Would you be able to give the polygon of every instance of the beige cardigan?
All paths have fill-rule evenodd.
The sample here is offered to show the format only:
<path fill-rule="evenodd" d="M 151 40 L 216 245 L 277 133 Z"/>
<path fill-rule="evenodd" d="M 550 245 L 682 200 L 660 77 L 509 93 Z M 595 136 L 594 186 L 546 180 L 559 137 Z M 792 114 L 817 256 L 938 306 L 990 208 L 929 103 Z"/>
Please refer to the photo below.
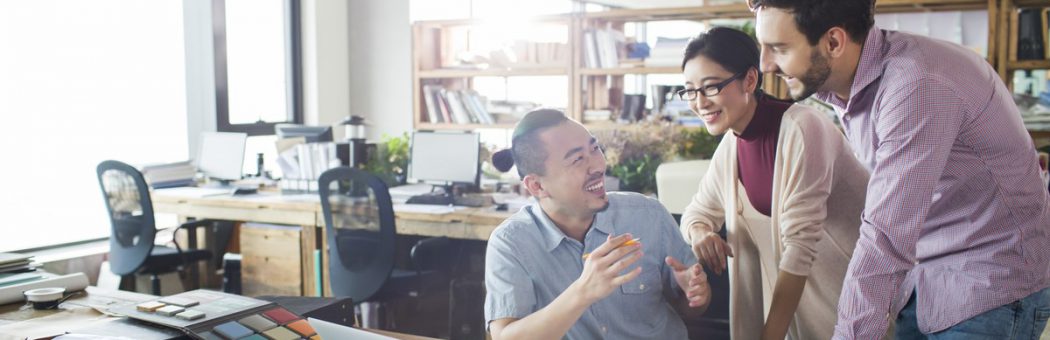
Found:
<path fill-rule="evenodd" d="M 795 104 L 785 112 L 781 123 L 774 166 L 771 214 L 773 239 L 781 242 L 769 246 L 777 249 L 779 268 L 795 275 L 806 276 L 815 257 L 815 245 L 826 231 L 845 257 L 851 256 L 856 242 L 869 174 L 851 152 L 843 135 L 824 114 L 813 108 Z M 718 232 L 723 222 L 732 229 L 737 216 L 742 210 L 737 205 L 736 188 L 739 178 L 735 135 L 726 135 L 716 150 L 709 169 L 699 186 L 698 191 L 683 213 L 681 226 L 683 235 L 691 245 L 688 227 L 700 223 Z M 738 213 L 726 215 L 725 211 L 734 211 Z M 733 238 L 728 243 L 733 246 Z"/>
<path fill-rule="evenodd" d="M 823 267 L 818 272 L 827 277 L 810 277 L 808 281 L 827 282 L 833 290 L 818 293 L 826 303 L 809 308 L 834 309 L 849 260 L 859 236 L 859 229 L 869 174 L 853 154 L 841 132 L 826 115 L 810 107 L 795 104 L 785 112 L 780 127 L 774 166 L 769 238 L 773 244 L 757 244 L 761 252 L 772 251 L 774 264 L 778 269 L 800 276 L 810 276 L 813 263 L 836 264 L 835 268 Z M 682 216 L 681 230 L 686 240 L 692 244 L 688 230 L 691 225 L 699 225 L 717 232 L 724 222 L 728 229 L 728 242 L 735 252 L 741 248 L 742 226 L 736 224 L 744 209 L 738 204 L 738 186 L 737 136 L 728 134 L 722 141 L 713 156 L 711 165 L 701 182 L 697 192 Z M 731 295 L 731 331 L 738 335 L 751 334 L 754 330 L 748 329 L 757 320 L 745 320 L 753 317 L 757 311 L 742 311 L 749 297 Z M 819 310 L 822 322 L 834 322 L 835 310 Z M 729 268 L 730 278 L 740 277 L 742 269 L 734 265 Z M 768 316 L 771 295 L 757 301 L 765 301 L 762 316 Z M 819 247 L 825 251 L 818 254 L 817 245 L 823 238 L 828 244 Z M 765 294 L 771 294 L 773 287 L 764 286 Z M 827 261 L 815 261 L 819 258 L 829 257 Z M 808 301 L 800 301 L 801 309 Z M 743 288 L 736 283 L 733 289 Z M 766 282 L 776 282 L 773 277 Z"/>

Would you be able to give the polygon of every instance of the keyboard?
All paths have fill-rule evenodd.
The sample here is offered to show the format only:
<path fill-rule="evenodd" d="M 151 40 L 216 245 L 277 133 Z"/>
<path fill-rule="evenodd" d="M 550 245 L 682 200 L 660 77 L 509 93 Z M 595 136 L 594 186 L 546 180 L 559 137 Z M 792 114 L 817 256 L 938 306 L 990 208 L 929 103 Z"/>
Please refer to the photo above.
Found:
<path fill-rule="evenodd" d="M 426 195 L 418 195 L 410 197 L 405 203 L 410 204 L 444 205 L 451 205 L 473 207 L 481 207 L 487 205 L 491 200 L 491 198 L 486 196 L 460 196 L 454 197 L 452 202 L 449 202 L 449 198 L 444 195 L 424 194 Z"/>

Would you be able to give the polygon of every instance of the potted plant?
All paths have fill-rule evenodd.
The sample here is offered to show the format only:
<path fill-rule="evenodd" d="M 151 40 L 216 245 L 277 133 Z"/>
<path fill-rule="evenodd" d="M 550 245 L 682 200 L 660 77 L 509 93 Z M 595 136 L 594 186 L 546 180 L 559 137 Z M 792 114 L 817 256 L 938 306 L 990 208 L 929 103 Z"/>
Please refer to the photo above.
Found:
<path fill-rule="evenodd" d="M 407 177 L 407 170 L 409 158 L 409 144 L 410 138 L 407 131 L 400 136 L 391 136 L 384 134 L 374 150 L 370 152 L 368 161 L 364 165 L 364 169 L 380 177 L 387 185 L 392 187 L 405 184 Z"/>
<path fill-rule="evenodd" d="M 594 131 L 595 136 L 603 146 L 608 164 L 607 175 L 618 178 L 620 182 L 620 190 L 651 194 L 656 192 L 655 174 L 657 167 L 665 161 L 676 160 L 707 159 L 711 157 L 720 140 L 720 136 L 713 136 L 704 128 L 687 128 L 671 125 L 652 124 L 635 126 L 622 129 Z"/>

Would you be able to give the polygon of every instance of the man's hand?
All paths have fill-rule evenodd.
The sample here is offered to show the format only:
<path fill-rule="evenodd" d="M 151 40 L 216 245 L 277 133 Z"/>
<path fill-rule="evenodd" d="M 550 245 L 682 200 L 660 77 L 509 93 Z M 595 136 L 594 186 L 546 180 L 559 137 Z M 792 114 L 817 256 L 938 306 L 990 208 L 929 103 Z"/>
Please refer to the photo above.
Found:
<path fill-rule="evenodd" d="M 668 256 L 664 260 L 673 270 L 674 276 L 680 288 L 684 291 L 689 302 L 689 307 L 696 308 L 705 306 L 710 302 L 711 296 L 711 290 L 705 273 L 699 263 L 692 266 L 688 267 L 672 257 Z"/>
<path fill-rule="evenodd" d="M 715 273 L 721 275 L 723 271 L 727 269 L 727 261 L 726 256 L 733 257 L 733 251 L 726 241 L 722 239 L 720 235 L 714 232 L 693 226 L 690 230 L 690 234 L 692 242 L 692 248 L 699 262 L 705 266 L 712 269 Z"/>
<path fill-rule="evenodd" d="M 621 246 L 632 238 L 629 233 L 614 237 L 610 236 L 607 241 L 592 251 L 584 263 L 584 267 L 581 275 L 573 284 L 581 294 L 581 296 L 588 305 L 592 304 L 610 295 L 615 289 L 637 277 L 643 271 L 639 266 L 623 275 L 619 274 L 640 259 L 643 255 L 640 244 Z"/>

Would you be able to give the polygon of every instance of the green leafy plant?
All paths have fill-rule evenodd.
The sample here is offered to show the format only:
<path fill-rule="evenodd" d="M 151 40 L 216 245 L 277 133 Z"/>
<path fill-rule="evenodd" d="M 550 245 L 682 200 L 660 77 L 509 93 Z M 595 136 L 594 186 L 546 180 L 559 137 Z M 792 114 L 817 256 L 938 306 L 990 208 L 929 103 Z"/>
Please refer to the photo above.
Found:
<path fill-rule="evenodd" d="M 658 166 L 662 163 L 662 159 L 648 155 L 644 155 L 639 158 L 635 158 L 622 161 L 621 163 L 609 166 L 608 174 L 617 177 L 620 181 L 620 190 L 646 193 L 655 192 L 656 188 L 655 173 Z"/>
<path fill-rule="evenodd" d="M 409 157 L 409 148 L 410 138 L 407 131 L 400 136 L 391 136 L 384 134 L 381 139 L 381 142 L 377 144 L 375 150 L 369 154 L 368 160 L 364 165 L 364 169 L 378 176 L 389 186 L 394 186 L 404 184 L 406 180 Z"/>
<path fill-rule="evenodd" d="M 708 159 L 712 157 L 721 139 L 721 136 L 714 136 L 709 133 L 706 128 L 682 128 L 676 136 L 673 145 L 677 158 L 685 160 Z"/>
<path fill-rule="evenodd" d="M 607 174 L 620 179 L 620 190 L 644 193 L 656 193 L 655 172 L 659 165 L 668 160 L 706 159 L 711 157 L 720 140 L 720 136 L 713 136 L 703 128 L 687 128 L 671 125 L 652 124 L 626 127 L 621 129 L 593 131 L 595 136 L 604 148 L 608 165 Z"/>

